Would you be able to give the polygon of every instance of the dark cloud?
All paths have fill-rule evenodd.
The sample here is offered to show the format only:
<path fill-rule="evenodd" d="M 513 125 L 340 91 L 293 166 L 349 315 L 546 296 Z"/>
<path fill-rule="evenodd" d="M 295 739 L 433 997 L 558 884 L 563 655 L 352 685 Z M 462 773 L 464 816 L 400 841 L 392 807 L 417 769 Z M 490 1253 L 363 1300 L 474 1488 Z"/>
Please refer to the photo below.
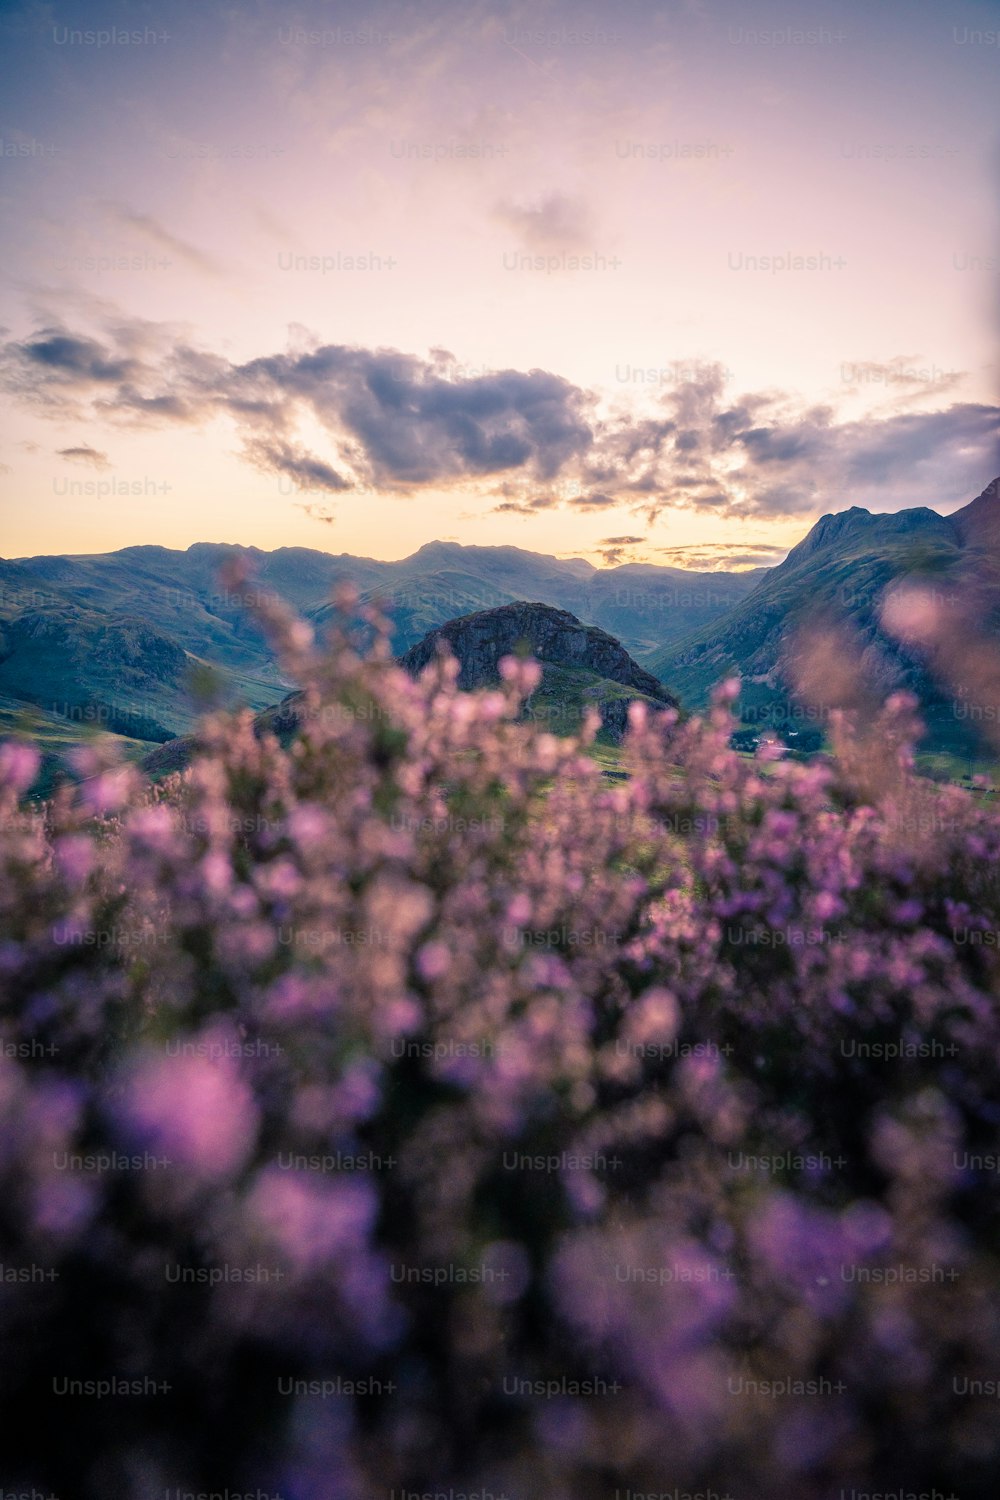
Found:
<path fill-rule="evenodd" d="M 246 449 L 248 456 L 266 471 L 284 474 L 291 479 L 297 488 L 304 490 L 323 490 L 338 492 L 350 489 L 350 484 L 327 463 L 288 443 L 261 441 L 248 442 Z"/>
<path fill-rule="evenodd" d="M 1000 428 L 997 409 L 983 404 L 966 403 L 930 413 L 899 414 L 881 422 L 853 423 L 844 428 L 846 477 L 854 483 L 880 485 L 891 481 L 898 471 L 900 452 L 904 452 L 911 470 L 939 471 L 943 455 L 988 454 L 986 465 L 988 472 L 995 472 L 1000 451 Z"/>
<path fill-rule="evenodd" d="M 723 368 L 710 367 L 665 394 L 659 404 L 668 415 L 655 461 L 639 457 L 619 479 L 618 492 L 624 487 L 639 495 L 644 485 L 651 497 L 642 512 L 650 522 L 668 505 L 744 518 L 807 517 L 853 503 L 891 511 L 911 505 L 947 503 L 977 492 L 985 475 L 996 472 L 1000 458 L 997 409 L 965 402 L 933 412 L 905 412 L 841 422 L 830 405 L 804 407 L 782 392 L 749 393 L 727 402 Z M 622 434 L 614 435 L 618 457 L 625 458 Z"/>
<path fill-rule="evenodd" d="M 626 414 L 605 425 L 602 447 L 603 468 L 592 464 L 591 473 L 595 484 L 620 478 L 623 467 L 653 467 L 668 448 L 670 441 L 678 428 L 672 419 L 646 418 Z"/>
<path fill-rule="evenodd" d="M 598 544 L 602 558 L 609 567 L 619 564 L 631 547 L 643 543 L 645 539 L 640 536 L 621 536 L 617 537 L 606 538 Z"/>
<path fill-rule="evenodd" d="M 110 465 L 106 454 L 87 445 L 80 445 L 57 450 L 57 455 L 71 462 L 77 462 L 84 463 L 99 469 L 107 469 Z"/>
<path fill-rule="evenodd" d="M 434 366 L 391 350 L 370 351 L 330 344 L 302 354 L 264 357 L 232 370 L 223 394 L 232 413 L 239 415 L 248 396 L 268 408 L 274 428 L 283 429 L 296 402 L 307 406 L 329 429 L 351 438 L 357 477 L 389 490 L 519 470 L 544 479 L 554 477 L 570 461 L 585 453 L 594 439 L 587 417 L 594 400 L 565 379 L 542 371 L 497 371 L 463 380 L 443 379 Z"/>
<path fill-rule="evenodd" d="M 55 329 L 43 329 L 32 339 L 19 346 L 25 365 L 38 367 L 49 380 L 84 381 L 113 384 L 126 380 L 135 366 L 131 359 L 110 357 L 96 340 L 72 336 Z"/>
<path fill-rule="evenodd" d="M 531 493 L 520 479 L 506 479 L 496 486 L 493 493 L 501 498 L 499 503 L 493 507 L 494 513 L 508 513 L 523 514 L 529 516 L 541 511 L 558 507 L 562 502 L 559 496 L 551 492 Z"/>
<path fill-rule="evenodd" d="M 749 453 L 755 466 L 762 468 L 776 465 L 784 466 L 801 459 L 812 460 L 821 453 L 825 433 L 814 425 L 804 422 L 791 428 L 771 427 L 757 427 L 737 434 L 736 439 Z"/>

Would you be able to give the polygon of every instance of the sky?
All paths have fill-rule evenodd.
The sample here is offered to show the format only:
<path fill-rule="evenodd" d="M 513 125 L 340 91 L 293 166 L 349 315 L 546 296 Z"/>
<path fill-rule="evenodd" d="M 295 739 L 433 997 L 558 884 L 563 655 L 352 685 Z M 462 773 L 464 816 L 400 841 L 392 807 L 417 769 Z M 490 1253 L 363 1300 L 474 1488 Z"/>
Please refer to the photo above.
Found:
<path fill-rule="evenodd" d="M 976 496 L 998 472 L 1000 9 L 979 0 L 787 3 L 746 0 L 535 4 L 218 4 L 213 0 L 90 1 L 0 8 L 0 388 L 0 554 L 8 557 L 214 540 L 399 558 L 434 538 L 586 557 L 599 565 L 638 561 L 711 568 L 775 563 L 824 512 L 928 505 L 947 513 Z"/>

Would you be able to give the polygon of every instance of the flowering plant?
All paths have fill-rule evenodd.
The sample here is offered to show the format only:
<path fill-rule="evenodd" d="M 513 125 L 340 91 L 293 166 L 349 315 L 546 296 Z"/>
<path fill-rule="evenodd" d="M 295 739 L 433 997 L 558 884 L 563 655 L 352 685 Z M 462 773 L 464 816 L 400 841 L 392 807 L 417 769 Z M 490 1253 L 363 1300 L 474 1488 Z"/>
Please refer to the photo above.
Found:
<path fill-rule="evenodd" d="M 766 740 L 752 758 L 730 749 L 732 683 L 700 719 L 632 708 L 623 781 L 609 782 L 586 752 L 597 726 L 564 740 L 516 718 L 538 666 L 508 659 L 499 690 L 465 695 L 444 657 L 414 683 L 392 661 L 382 634 L 362 653 L 344 628 L 324 652 L 276 602 L 261 610 L 300 692 L 288 744 L 238 714 L 205 718 L 189 769 L 154 787 L 99 740 L 77 755 L 75 779 L 39 808 L 24 802 L 37 759 L 24 743 L 0 746 L 0 1217 L 8 1490 L 39 1483 L 57 1494 L 145 1499 L 172 1490 L 248 1490 L 312 1500 L 410 1490 L 593 1500 L 616 1492 L 825 1497 L 849 1487 L 990 1494 L 997 1453 L 1000 824 L 989 798 L 926 783 L 912 773 L 913 703 L 892 699 L 867 737 L 841 722 L 835 756 L 800 764 Z"/>

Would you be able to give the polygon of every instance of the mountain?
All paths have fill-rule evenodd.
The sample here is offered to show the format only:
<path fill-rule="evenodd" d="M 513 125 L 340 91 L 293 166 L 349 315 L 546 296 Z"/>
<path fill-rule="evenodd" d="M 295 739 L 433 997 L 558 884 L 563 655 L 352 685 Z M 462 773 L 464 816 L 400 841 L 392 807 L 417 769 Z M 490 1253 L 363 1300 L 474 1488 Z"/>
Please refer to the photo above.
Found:
<path fill-rule="evenodd" d="M 703 706 L 714 683 L 737 672 L 743 681 L 739 708 L 748 727 L 783 729 L 804 748 L 815 748 L 830 708 L 852 701 L 870 708 L 901 687 L 918 693 L 930 733 L 929 746 L 966 755 L 979 741 L 955 707 L 955 692 L 938 681 L 924 643 L 903 640 L 886 626 L 882 611 L 905 590 L 924 607 L 974 615 L 977 625 L 995 633 L 1000 625 L 1000 487 L 995 480 L 975 501 L 948 518 L 922 507 L 891 514 L 873 514 L 859 507 L 822 517 L 797 546 L 724 616 L 646 658 L 648 669 L 666 676 L 689 708 Z M 828 665 L 820 667 L 824 648 L 831 654 Z"/>
<path fill-rule="evenodd" d="M 762 575 L 762 570 L 740 573 L 693 573 L 677 568 L 632 564 L 599 570 L 584 559 L 558 559 L 512 547 L 477 547 L 437 541 L 423 545 L 412 557 L 382 566 L 382 577 L 361 589 L 362 602 L 380 602 L 394 626 L 393 646 L 401 654 L 434 627 L 456 617 L 528 599 L 539 599 L 613 633 L 639 657 L 721 615 L 744 595 Z M 310 615 L 320 626 L 333 608 L 327 604 Z"/>
<path fill-rule="evenodd" d="M 196 684 L 213 674 L 228 695 L 261 708 L 288 689 L 239 598 L 220 590 L 217 573 L 229 549 L 197 546 L 182 554 L 158 547 L 134 547 L 106 555 L 0 560 L 0 692 L 49 713 L 106 728 L 127 725 L 125 732 L 162 740 L 193 725 L 199 706 Z M 148 720 L 160 727 L 147 733 Z"/>
<path fill-rule="evenodd" d="M 190 730 L 206 695 L 259 709 L 278 700 L 289 688 L 248 612 L 258 586 L 274 591 L 323 632 L 335 610 L 329 601 L 338 583 L 352 582 L 365 602 L 381 600 L 394 628 L 393 647 L 401 654 L 435 627 L 452 618 L 530 598 L 540 599 L 622 636 L 628 649 L 641 655 L 722 614 L 751 588 L 758 574 L 697 574 L 649 565 L 599 569 L 583 559 L 559 559 L 510 547 L 470 547 L 431 541 L 409 557 L 393 563 L 291 547 L 270 551 L 201 542 L 181 552 L 158 546 L 135 546 L 104 554 L 0 560 L 0 699 L 73 724 L 100 727 L 144 740 L 163 740 Z M 247 560 L 255 581 L 235 591 L 220 586 L 220 568 L 235 552 Z"/>
<path fill-rule="evenodd" d="M 541 604 L 521 602 L 451 620 L 428 634 L 400 658 L 400 665 L 415 677 L 434 660 L 443 643 L 460 663 L 458 686 L 467 692 L 499 683 L 499 662 L 506 655 L 531 654 L 542 664 L 540 684 L 525 702 L 523 717 L 543 722 L 554 732 L 565 736 L 577 730 L 586 707 L 596 706 L 602 716 L 598 742 L 618 744 L 626 730 L 628 705 L 638 699 L 654 710 L 677 706 L 677 700 L 659 681 L 635 662 L 620 642 L 599 628 L 586 626 L 568 612 Z M 301 692 L 291 692 L 278 703 L 255 716 L 255 734 L 274 733 L 286 744 L 294 735 L 300 722 Z M 141 767 L 156 780 L 188 765 L 196 742 L 191 735 L 174 739 L 143 756 Z"/>
<path fill-rule="evenodd" d="M 616 743 L 626 728 L 628 703 L 640 699 L 654 708 L 677 706 L 677 699 L 651 674 L 635 662 L 619 641 L 599 628 L 585 625 L 570 612 L 539 603 L 520 602 L 454 619 L 432 631 L 400 657 L 400 664 L 415 677 L 434 660 L 442 645 L 459 661 L 458 687 L 471 690 L 499 682 L 499 661 L 507 655 L 530 654 L 542 665 L 542 680 L 525 705 L 525 715 L 546 720 L 558 733 L 567 734 L 575 730 L 588 704 L 600 709 L 603 737 Z"/>
<path fill-rule="evenodd" d="M 145 739 L 167 739 L 171 732 L 156 718 L 160 710 L 170 716 L 192 658 L 175 642 L 136 616 L 111 616 L 65 606 L 51 610 L 26 610 L 0 627 L 0 669 L 5 695 L 22 701 L 45 702 L 50 712 L 73 721 L 102 724 L 108 730 Z M 141 703 L 141 712 L 128 706 Z M 79 688 L 86 682 L 85 695 Z"/>
<path fill-rule="evenodd" d="M 206 699 L 265 709 L 295 686 L 284 678 L 247 611 L 258 583 L 229 592 L 219 584 L 219 569 L 234 553 L 246 558 L 259 585 L 272 590 L 312 621 L 321 636 L 334 612 L 330 599 L 339 583 L 353 582 L 365 602 L 381 600 L 395 630 L 394 650 L 402 656 L 447 622 L 535 599 L 610 634 L 636 663 L 672 687 L 686 707 L 702 706 L 715 682 L 736 671 L 744 678 L 740 707 L 748 732 L 770 724 L 804 749 L 820 743 L 827 710 L 842 698 L 847 651 L 869 708 L 899 686 L 914 689 L 924 704 L 933 746 L 968 754 L 979 735 L 919 643 L 904 644 L 883 624 L 883 611 L 900 587 L 918 588 L 962 628 L 1000 638 L 1000 481 L 948 518 L 923 507 L 883 516 L 856 506 L 822 517 L 779 567 L 747 573 L 697 573 L 645 564 L 599 569 L 580 558 L 554 558 L 513 547 L 471 547 L 435 540 L 395 563 L 291 547 L 272 551 L 201 542 L 183 551 L 140 545 L 105 554 L 0 560 L 0 734 L 17 720 L 43 744 L 63 745 L 68 729 L 108 728 L 136 744 L 186 734 Z M 581 684 L 562 683 L 556 702 L 583 701 Z M 842 659 L 817 669 L 819 638 Z M 555 673 L 577 670 L 551 661 L 543 695 Z M 801 704 L 804 678 L 812 681 L 808 713 Z"/>
<path fill-rule="evenodd" d="M 991 557 L 994 564 L 1000 559 L 1000 478 L 996 478 L 988 485 L 981 495 L 950 517 L 957 529 L 964 545 L 972 549 L 980 550 Z"/>

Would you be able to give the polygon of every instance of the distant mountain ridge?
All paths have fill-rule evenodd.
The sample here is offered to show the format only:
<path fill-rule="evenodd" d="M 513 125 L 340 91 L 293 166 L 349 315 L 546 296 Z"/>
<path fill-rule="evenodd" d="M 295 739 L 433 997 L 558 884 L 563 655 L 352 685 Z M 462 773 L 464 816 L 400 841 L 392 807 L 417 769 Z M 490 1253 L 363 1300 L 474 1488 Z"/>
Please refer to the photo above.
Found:
<path fill-rule="evenodd" d="M 804 723 L 815 741 L 828 707 L 837 706 L 834 694 L 811 715 L 799 713 L 795 688 L 811 633 L 825 631 L 851 643 L 858 670 L 873 698 L 879 700 L 904 687 L 917 693 L 931 732 L 930 745 L 967 754 L 975 739 L 955 709 L 954 698 L 934 680 L 923 650 L 903 643 L 883 625 L 882 611 L 892 591 L 905 585 L 926 591 L 945 608 L 969 610 L 973 600 L 978 627 L 1000 635 L 1000 483 L 995 480 L 970 504 L 948 517 L 923 507 L 890 514 L 873 514 L 858 507 L 820 518 L 804 539 L 730 611 L 675 645 L 667 645 L 645 659 L 648 669 L 668 677 L 687 708 L 704 706 L 714 683 L 736 672 L 743 678 L 740 708 L 745 722 L 762 728 L 792 727 L 799 738 Z"/>
<path fill-rule="evenodd" d="M 0 696 L 44 712 L 159 740 L 188 731 L 197 717 L 199 698 L 185 683 L 214 676 L 223 698 L 261 710 L 289 689 L 247 610 L 258 587 L 272 590 L 323 631 L 335 611 L 330 599 L 338 584 L 352 582 L 365 602 L 380 600 L 394 627 L 393 647 L 400 655 L 432 629 L 455 617 L 528 599 L 539 599 L 609 631 L 639 656 L 722 614 L 751 588 L 758 574 L 706 574 L 642 564 L 599 570 L 583 559 L 558 559 L 512 547 L 465 547 L 455 543 L 430 542 L 396 563 L 289 547 L 271 551 L 199 542 L 183 551 L 153 545 L 128 547 L 114 553 L 0 560 Z M 238 591 L 219 585 L 220 567 L 234 552 L 246 558 L 256 580 Z M 134 661 L 139 622 L 147 647 Z"/>
<path fill-rule="evenodd" d="M 823 516 L 778 567 L 741 574 L 697 573 L 643 563 L 600 570 L 581 558 L 560 559 L 511 547 L 469 547 L 451 542 L 428 542 L 409 558 L 388 562 L 297 548 L 261 549 L 200 542 L 183 551 L 149 545 L 103 554 L 0 560 L 0 735 L 28 720 L 60 741 L 72 725 L 110 729 L 133 740 L 165 740 L 194 726 L 203 691 L 214 682 L 213 697 L 261 710 L 283 698 L 294 685 L 284 679 L 246 608 L 258 582 L 232 593 L 218 584 L 220 566 L 235 553 L 246 557 L 260 586 L 272 590 L 323 631 L 335 609 L 329 601 L 338 583 L 352 582 L 365 602 L 380 599 L 395 629 L 393 647 L 400 657 L 448 622 L 534 600 L 613 636 L 633 662 L 670 686 L 687 709 L 703 706 L 714 683 L 735 672 L 743 681 L 740 709 L 746 725 L 781 729 L 795 723 L 796 684 L 809 631 L 845 632 L 875 701 L 900 687 L 912 688 L 924 704 L 934 743 L 966 753 L 973 739 L 916 646 L 902 644 L 882 624 L 884 602 L 899 585 L 919 584 L 1000 643 L 1000 481 L 994 480 L 971 502 L 948 517 L 923 507 L 886 515 L 856 506 Z M 579 698 L 580 683 L 561 687 L 561 701 Z"/>

